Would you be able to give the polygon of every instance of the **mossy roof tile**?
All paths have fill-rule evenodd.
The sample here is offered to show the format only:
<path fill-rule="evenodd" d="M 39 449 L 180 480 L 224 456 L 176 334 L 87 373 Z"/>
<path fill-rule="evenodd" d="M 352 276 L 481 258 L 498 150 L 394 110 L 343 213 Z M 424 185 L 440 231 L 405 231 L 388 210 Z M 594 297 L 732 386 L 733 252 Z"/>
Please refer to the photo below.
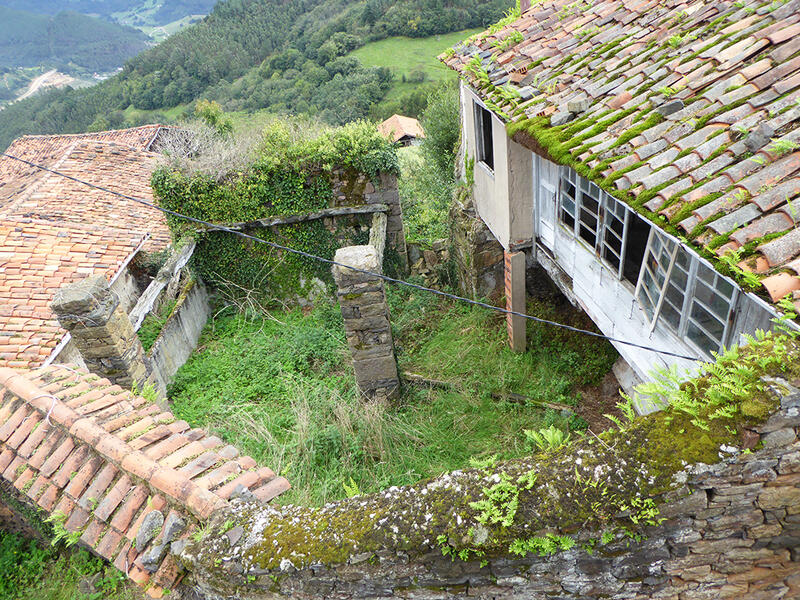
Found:
<path fill-rule="evenodd" d="M 0 438 L 0 484 L 13 484 L 46 511 L 61 514 L 59 520 L 69 532 L 79 534 L 81 542 L 112 562 L 119 551 L 127 552 L 146 514 L 169 506 L 183 515 L 190 524 L 207 519 L 213 511 L 227 506 L 226 498 L 210 488 L 225 484 L 227 476 L 251 474 L 247 483 L 255 492 L 276 475 L 228 445 L 218 453 L 206 451 L 222 445 L 221 440 L 200 429 L 190 430 L 159 407 L 81 369 L 60 366 L 21 372 L 0 366 L 0 421 L 11 433 Z M 139 450 L 162 439 L 185 438 L 161 447 L 172 455 L 193 443 L 201 458 L 178 470 L 160 465 Z M 64 403 L 69 389 L 80 389 L 83 396 L 112 400 L 102 411 L 89 411 L 82 417 Z M 145 424 L 166 420 L 174 421 L 168 426 L 157 427 L 127 441 L 128 434 Z M 270 488 L 269 500 L 290 488 L 289 482 L 282 478 Z M 132 418 L 126 429 L 102 427 L 109 422 L 120 422 L 120 413 Z M 217 464 L 223 477 L 198 477 Z M 39 422 L 39 426 L 33 429 L 26 427 L 26 422 Z M 125 556 L 129 565 L 137 557 Z M 14 440 L 13 447 L 5 439 Z"/>
<path fill-rule="evenodd" d="M 800 140 L 800 111 L 794 108 L 800 97 L 800 0 L 779 4 L 707 4 L 699 0 L 678 3 L 644 2 L 632 4 L 609 0 L 578 6 L 565 0 L 546 0 L 525 12 L 520 19 L 492 35 L 482 34 L 457 47 L 446 63 L 459 72 L 468 83 L 474 83 L 480 70 L 489 70 L 489 85 L 473 86 L 490 106 L 504 107 L 503 119 L 525 128 L 527 119 L 556 112 L 583 90 L 594 102 L 585 115 L 599 115 L 603 110 L 637 107 L 638 111 L 618 121 L 604 114 L 606 128 L 582 142 L 583 152 L 559 152 L 559 135 L 552 136 L 539 151 L 585 163 L 584 173 L 607 157 L 615 160 L 596 180 L 644 160 L 645 164 L 615 180 L 614 191 L 630 202 L 643 190 L 664 187 L 646 206 L 661 209 L 668 198 L 679 196 L 663 211 L 673 217 L 685 203 L 701 201 L 706 195 L 722 193 L 738 182 L 739 190 L 698 207 L 693 215 L 682 220 L 678 226 L 698 235 L 692 241 L 702 245 L 736 219 L 749 230 L 744 239 L 758 230 L 776 232 L 791 214 L 787 203 L 769 192 L 773 186 L 798 180 L 800 173 L 793 151 Z M 497 96 L 496 87 L 513 70 L 516 57 L 528 61 L 524 80 L 538 103 L 522 105 Z M 627 138 L 627 143 L 611 149 L 617 139 L 652 115 L 658 104 L 679 97 L 687 106 L 651 127 Z M 776 141 L 769 142 L 752 158 L 743 142 L 746 133 L 764 121 L 774 129 Z M 787 234 L 783 242 L 765 246 L 773 271 L 781 268 L 774 257 L 785 256 L 787 262 L 800 256 L 800 244 Z M 505 66 L 492 62 L 492 40 L 507 36 L 514 29 L 522 34 L 523 42 L 504 51 Z M 700 222 L 720 213 L 724 216 L 712 227 L 696 228 Z M 538 123 L 526 130 L 533 140 L 548 126 Z M 699 186 L 680 196 L 690 181 Z M 721 248 L 738 247 L 738 238 L 731 244 L 719 244 Z M 547 60 L 538 61 L 544 47 Z M 631 96 L 620 100 L 623 90 Z"/>

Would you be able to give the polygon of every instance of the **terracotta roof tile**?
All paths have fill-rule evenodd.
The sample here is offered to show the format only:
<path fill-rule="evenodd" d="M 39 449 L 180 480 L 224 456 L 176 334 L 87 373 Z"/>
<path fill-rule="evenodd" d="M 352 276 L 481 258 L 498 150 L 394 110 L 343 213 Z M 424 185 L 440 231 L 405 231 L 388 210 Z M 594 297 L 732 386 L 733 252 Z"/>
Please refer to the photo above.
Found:
<path fill-rule="evenodd" d="M 4 480 L 13 484 L 46 511 L 63 513 L 65 529 L 80 534 L 80 542 L 125 571 L 132 580 L 145 584 L 150 575 L 133 563 L 146 548 L 133 549 L 132 544 L 146 514 L 155 510 L 176 512 L 186 520 L 190 529 L 225 505 L 232 490 L 230 478 L 251 488 L 264 502 L 289 489 L 290 484 L 267 467 L 259 467 L 256 461 L 199 428 L 192 429 L 155 405 L 83 370 L 57 367 L 20 372 L 0 367 L 0 471 Z M 152 578 L 162 588 L 174 585 L 181 575 L 172 557 L 164 557 Z M 125 427 L 107 427 L 110 422 L 120 423 L 121 413 L 126 413 Z M 170 422 L 149 429 L 156 422 Z M 149 446 L 151 457 L 141 451 Z M 155 462 L 155 456 L 161 456 L 162 464 Z M 49 413 L 50 426 L 43 422 Z"/>
<path fill-rule="evenodd" d="M 165 219 L 160 212 L 47 172 L 43 172 L 6 157 L 0 157 L 0 332 L 19 332 L 14 338 L 4 340 L 0 334 L 0 366 L 38 366 L 46 359 L 64 333 L 50 311 L 49 303 L 58 288 L 89 275 L 105 273 L 110 279 L 130 256 L 141 248 L 148 251 L 162 249 L 168 245 L 170 238 Z M 15 141 L 8 149 L 8 153 L 124 194 L 153 200 L 149 182 L 157 155 L 148 151 L 161 126 L 146 126 L 127 130 L 68 136 L 26 136 Z"/>

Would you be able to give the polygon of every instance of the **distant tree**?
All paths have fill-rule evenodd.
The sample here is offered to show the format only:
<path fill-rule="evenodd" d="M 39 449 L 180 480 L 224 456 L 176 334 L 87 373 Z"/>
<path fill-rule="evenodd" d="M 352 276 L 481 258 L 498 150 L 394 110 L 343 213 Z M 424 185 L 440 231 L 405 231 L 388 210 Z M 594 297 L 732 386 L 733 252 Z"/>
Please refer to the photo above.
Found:
<path fill-rule="evenodd" d="M 455 84 L 437 87 L 429 96 L 427 107 L 422 116 L 421 123 L 426 136 L 422 144 L 422 151 L 426 158 L 434 163 L 442 175 L 450 181 L 455 179 L 455 160 L 460 131 L 459 102 L 458 89 Z"/>
<path fill-rule="evenodd" d="M 195 115 L 210 127 L 214 129 L 220 135 L 229 135 L 233 130 L 233 126 L 229 117 L 226 117 L 220 104 L 215 101 L 199 100 L 195 108 Z"/>
<path fill-rule="evenodd" d="M 382 17 L 382 12 L 379 0 L 369 0 L 366 4 L 362 13 L 361 18 L 362 23 L 371 26 L 375 25 L 376 22 L 381 15 Z"/>

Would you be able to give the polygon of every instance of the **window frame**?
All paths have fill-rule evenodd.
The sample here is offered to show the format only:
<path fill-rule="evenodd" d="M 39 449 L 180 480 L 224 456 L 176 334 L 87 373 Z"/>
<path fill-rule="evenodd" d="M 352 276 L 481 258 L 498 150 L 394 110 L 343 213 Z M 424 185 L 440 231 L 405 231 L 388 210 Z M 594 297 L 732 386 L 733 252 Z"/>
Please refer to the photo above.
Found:
<path fill-rule="evenodd" d="M 474 115 L 476 146 L 476 158 L 478 163 L 484 165 L 493 175 L 495 168 L 494 144 L 493 127 L 493 114 L 485 106 L 474 100 Z"/>
<path fill-rule="evenodd" d="M 716 271 L 712 265 L 677 239 L 645 220 L 650 227 L 644 253 L 633 293 L 634 301 L 640 306 L 651 335 L 660 322 L 663 329 L 706 357 L 729 346 L 732 337 L 737 333 L 737 316 L 744 293 L 734 281 Z M 556 223 L 571 234 L 575 242 L 592 250 L 604 268 L 614 273 L 618 281 L 630 287 L 630 282 L 624 276 L 626 254 L 628 249 L 630 228 L 637 215 L 634 210 L 580 175 L 571 168 L 562 166 L 559 179 Z M 594 246 L 581 233 L 582 228 L 588 230 L 591 238 L 590 226 L 581 218 L 585 211 L 594 214 L 584 206 L 584 195 L 597 202 Z M 619 253 L 608 241 L 613 238 L 620 246 Z M 646 296 L 650 310 L 640 298 L 642 294 Z M 665 304 L 671 315 L 665 316 Z M 721 327 L 721 334 L 712 331 Z M 658 256 L 652 253 L 658 247 Z M 606 258 L 609 252 L 614 260 Z M 707 300 L 699 296 L 701 291 Z M 683 294 L 680 300 L 676 292 Z"/>
<path fill-rule="evenodd" d="M 630 227 L 634 211 L 624 203 L 619 201 L 600 187 L 582 177 L 568 167 L 562 167 L 559 178 L 557 212 L 557 223 L 570 232 L 575 239 L 592 249 L 604 265 L 615 274 L 617 280 L 622 281 L 627 250 L 628 228 Z M 618 254 L 606 241 L 608 233 L 619 240 L 621 249 Z M 581 217 L 586 213 L 597 219 L 593 232 Z M 595 214 L 583 204 L 585 195 L 598 204 Z M 605 255 L 607 248 L 620 261 L 615 266 Z M 582 228 L 593 234 L 595 238 L 594 244 L 581 235 Z M 613 230 L 611 223 L 612 219 L 622 225 L 621 235 Z M 570 208 L 563 203 L 566 196 L 574 207 Z M 574 191 L 574 198 L 566 189 L 568 184 Z M 565 220 L 566 214 L 572 222 Z"/>
<path fill-rule="evenodd" d="M 716 271 L 710 263 L 664 232 L 652 228 L 636 289 L 635 299 L 650 322 L 650 334 L 659 323 L 683 342 L 698 350 L 703 355 L 710 356 L 728 346 L 733 335 L 741 290 L 734 282 Z M 654 244 L 654 239 L 658 239 L 662 249 L 666 247 L 663 243 L 667 239 L 674 253 L 667 266 L 661 261 L 662 253 L 656 258 L 656 264 L 664 269 L 663 274 L 664 279 L 658 290 L 658 300 L 652 316 L 640 298 L 640 292 L 644 291 L 651 303 L 653 299 L 647 288 L 645 276 L 652 273 L 649 262 Z M 666 297 L 671 285 L 677 289 L 682 288 L 674 279 L 676 266 L 687 277 L 680 309 Z M 721 300 L 725 310 L 724 317 L 713 306 L 698 295 L 699 286 L 705 287 L 712 297 Z M 716 321 L 722 330 L 719 335 L 710 330 L 707 323 L 701 320 L 696 314 L 698 308 Z M 665 301 L 678 315 L 677 327 L 667 319 L 663 313 Z M 692 327 L 712 345 L 706 347 L 689 334 Z M 686 269 L 679 264 L 678 257 L 682 254 L 686 259 Z M 702 269 L 709 274 L 711 280 L 703 279 L 700 274 Z M 719 288 L 721 284 L 730 288 L 729 296 Z M 654 281 L 658 282 L 658 277 L 653 277 Z"/>

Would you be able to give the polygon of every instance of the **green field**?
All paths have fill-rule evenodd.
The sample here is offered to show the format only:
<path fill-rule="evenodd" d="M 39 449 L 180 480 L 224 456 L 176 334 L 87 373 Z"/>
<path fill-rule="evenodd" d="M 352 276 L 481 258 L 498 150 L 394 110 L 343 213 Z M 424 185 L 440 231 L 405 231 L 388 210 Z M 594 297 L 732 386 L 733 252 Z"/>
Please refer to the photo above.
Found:
<path fill-rule="evenodd" d="M 481 29 L 471 29 L 424 38 L 394 37 L 370 43 L 348 54 L 359 59 L 364 66 L 389 67 L 401 83 L 403 74 L 408 79 L 417 73 L 423 73 L 427 81 L 443 80 L 455 77 L 455 73 L 443 65 L 436 57 L 449 47 L 483 30 Z"/>

